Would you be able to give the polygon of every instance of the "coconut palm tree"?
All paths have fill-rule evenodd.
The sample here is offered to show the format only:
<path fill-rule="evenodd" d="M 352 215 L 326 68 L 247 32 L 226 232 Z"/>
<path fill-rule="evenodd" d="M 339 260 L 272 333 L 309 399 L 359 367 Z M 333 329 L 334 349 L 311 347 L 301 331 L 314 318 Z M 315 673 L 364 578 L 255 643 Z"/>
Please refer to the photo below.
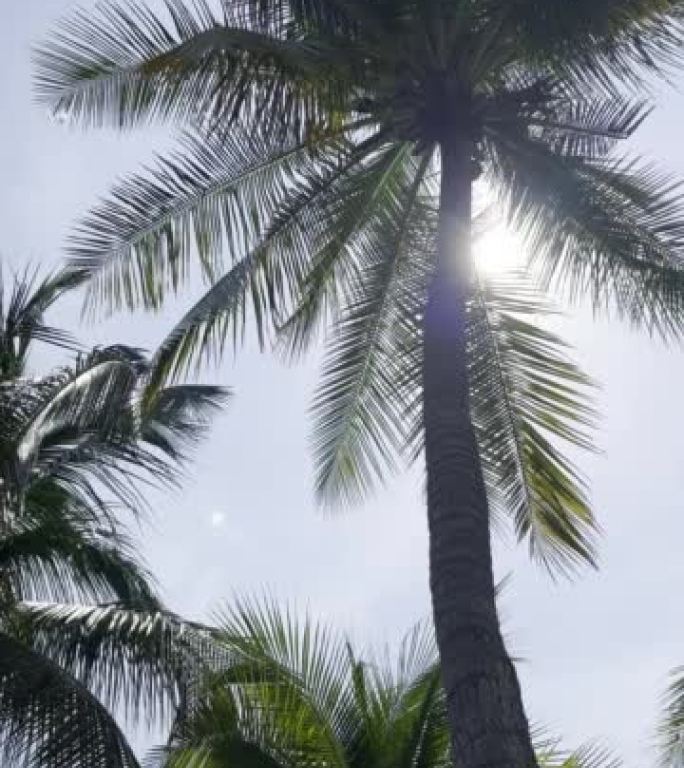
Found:
<path fill-rule="evenodd" d="M 152 751 L 148 764 L 162 768 L 217 768 L 237 764 L 263 768 L 305 768 L 310 765 L 330 768 L 423 766 L 427 768 L 450 768 L 452 761 L 447 707 L 431 624 L 418 625 L 405 636 L 394 653 L 360 655 L 350 644 L 326 626 L 265 601 L 241 601 L 219 616 L 214 639 L 223 656 L 221 665 L 208 664 L 181 710 L 168 744 Z M 537 752 L 539 763 L 546 768 L 584 768 L 619 765 L 604 750 L 588 746 L 570 755 L 561 750 L 556 740 L 538 739 Z"/>
<path fill-rule="evenodd" d="M 638 129 L 651 107 L 640 95 L 651 82 L 677 65 L 683 49 L 680 0 L 193 0 L 167 0 L 161 10 L 139 3 L 108 3 L 67 16 L 37 55 L 37 94 L 65 121 L 126 128 L 158 119 L 186 125 L 181 151 L 123 182 L 81 222 L 70 242 L 72 276 L 88 281 L 91 304 L 156 308 L 187 279 L 194 262 L 211 287 L 171 333 L 160 357 L 160 381 L 241 335 L 246 314 L 253 315 L 262 341 L 275 339 L 289 355 L 302 352 L 322 328 L 332 328 L 323 382 L 314 404 L 317 488 L 326 502 L 359 498 L 404 455 L 425 454 L 433 606 L 457 766 L 529 766 L 536 763 L 518 684 L 497 623 L 490 551 L 490 508 L 502 505 L 513 515 L 517 531 L 548 564 L 592 560 L 592 519 L 583 488 L 558 439 L 585 446 L 585 381 L 528 313 L 536 298 L 482 286 L 474 277 L 471 251 L 481 213 L 474 194 L 483 186 L 500 212 L 526 236 L 536 279 L 666 337 L 680 332 L 682 321 L 684 219 L 678 189 L 649 165 L 617 153 L 616 146 Z"/>
<path fill-rule="evenodd" d="M 153 369 L 141 352 L 125 347 L 110 347 L 81 355 L 76 364 L 40 377 L 27 376 L 28 356 L 37 341 L 73 347 L 70 336 L 45 324 L 44 313 L 73 282 L 63 277 L 37 282 L 23 274 L 7 289 L 0 283 L 0 757 L 4 765 L 56 768 L 137 766 L 135 756 L 111 713 L 160 717 L 178 703 L 181 687 L 181 661 L 202 649 L 207 634 L 163 608 L 149 575 L 136 557 L 121 518 L 123 508 L 138 516 L 143 510 L 142 482 L 172 482 L 191 443 L 198 438 L 226 393 L 217 386 L 178 386 L 146 391 Z"/>

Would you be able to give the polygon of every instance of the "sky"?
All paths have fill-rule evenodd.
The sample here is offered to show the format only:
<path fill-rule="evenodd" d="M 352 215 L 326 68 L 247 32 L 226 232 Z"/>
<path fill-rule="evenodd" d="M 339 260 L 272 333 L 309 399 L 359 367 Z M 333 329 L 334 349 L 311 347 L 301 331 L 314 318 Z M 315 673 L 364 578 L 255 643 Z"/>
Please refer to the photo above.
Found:
<path fill-rule="evenodd" d="M 668 670 L 684 662 L 684 614 L 680 592 L 684 583 L 682 465 L 684 438 L 681 399 L 684 359 L 681 351 L 582 312 L 568 315 L 559 325 L 576 347 L 578 361 L 599 381 L 600 455 L 581 460 L 602 529 L 599 573 L 586 573 L 573 582 L 555 582 L 528 561 L 526 550 L 509 539 L 496 541 L 496 574 L 512 576 L 502 600 L 504 627 L 511 650 L 522 659 L 520 671 L 529 717 L 573 746 L 596 738 L 620 755 L 628 768 L 653 764 L 654 719 Z M 196 455 L 179 490 L 152 493 L 152 518 L 135 533 L 170 607 L 188 616 L 209 619 L 234 595 L 269 592 L 328 621 L 363 645 L 393 644 L 414 623 L 430 614 L 427 580 L 427 539 L 420 469 L 400 475 L 359 509 L 334 515 L 321 513 L 314 503 L 309 455 L 307 405 L 317 380 L 317 353 L 297 367 L 288 367 L 250 347 L 204 376 L 234 389 L 234 399 Z M 0 103 L 4 104 L 0 130 L 0 258 L 6 270 L 30 264 L 48 269 L 59 265 L 68 229 L 113 182 L 173 144 L 169 132 L 155 128 L 121 136 L 110 132 L 84 132 L 56 124 L 31 99 L 30 49 L 73 4 L 68 0 L 17 0 L 7 3 L 0 32 Z M 156 315 L 117 316 L 106 322 L 82 321 L 79 297 L 70 298 L 50 317 L 52 322 L 71 329 L 86 345 L 119 342 L 153 349 L 190 300 L 185 295 Z M 656 111 L 633 144 L 633 150 L 684 176 L 684 96 L 675 88 L 663 88 Z M 58 361 L 54 352 L 43 350 L 32 361 L 37 373 Z M 135 744 L 149 744 L 152 736 L 136 734 Z"/>

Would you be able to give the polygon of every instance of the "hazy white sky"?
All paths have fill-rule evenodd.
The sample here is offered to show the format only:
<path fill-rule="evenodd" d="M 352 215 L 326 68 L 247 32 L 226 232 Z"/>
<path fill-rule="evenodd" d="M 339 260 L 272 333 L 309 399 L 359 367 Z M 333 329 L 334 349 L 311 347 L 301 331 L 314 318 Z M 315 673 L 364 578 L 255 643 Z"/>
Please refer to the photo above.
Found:
<path fill-rule="evenodd" d="M 669 350 L 627 330 L 583 317 L 566 320 L 562 327 L 578 348 L 580 361 L 603 385 L 599 397 L 603 418 L 600 439 L 604 453 L 583 463 L 604 533 L 601 571 L 571 584 L 555 584 L 528 562 L 524 550 L 504 541 L 497 544 L 497 570 L 514 575 L 503 604 L 511 648 L 527 660 L 520 669 L 530 716 L 574 744 L 598 737 L 622 755 L 631 768 L 654 761 L 650 748 L 658 697 L 670 668 L 684 662 L 684 614 L 679 590 L 684 585 L 682 471 L 683 448 L 681 386 L 684 364 L 681 350 Z M 199 452 L 181 492 L 154 495 L 155 523 L 140 531 L 142 546 L 172 608 L 205 619 L 235 592 L 270 590 L 284 599 L 294 600 L 352 633 L 360 643 L 394 641 L 410 624 L 428 614 L 426 534 L 420 472 L 399 478 L 360 510 L 334 517 L 323 516 L 313 505 L 305 407 L 316 381 L 316 360 L 288 369 L 254 350 L 232 359 L 208 377 L 234 387 L 237 396 Z M 4 106 L 0 125 L 2 256 L 5 265 L 58 264 L 67 228 L 113 181 L 171 144 L 162 130 L 119 136 L 109 133 L 82 133 L 53 124 L 30 100 L 30 45 L 43 38 L 53 20 L 73 5 L 69 0 L 9 0 L 0 34 L 0 101 Z M 170 303 L 161 316 L 118 317 L 104 325 L 83 324 L 77 299 L 63 305 L 52 321 L 73 329 L 85 343 L 123 342 L 153 349 L 187 302 Z M 684 175 L 684 150 L 681 139 L 684 97 L 667 90 L 656 113 L 642 131 L 634 147 Z M 36 356 L 36 369 L 56 361 L 53 352 Z"/>

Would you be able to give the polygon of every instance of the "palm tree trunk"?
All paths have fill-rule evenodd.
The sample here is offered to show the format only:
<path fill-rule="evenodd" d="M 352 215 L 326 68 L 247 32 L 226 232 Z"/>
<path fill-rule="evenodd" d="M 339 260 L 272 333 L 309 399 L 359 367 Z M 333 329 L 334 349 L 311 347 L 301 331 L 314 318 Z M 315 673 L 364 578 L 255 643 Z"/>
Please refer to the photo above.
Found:
<path fill-rule="evenodd" d="M 437 640 L 440 652 L 451 727 L 454 765 L 458 768 L 529 768 L 536 765 L 517 675 L 503 643 L 497 615 L 491 556 L 488 503 L 469 406 L 466 354 L 466 303 L 471 275 L 472 143 L 467 139 L 459 139 L 442 148 L 442 180 L 437 269 L 431 285 L 424 321 L 424 407 L 430 543 L 430 580 Z"/>

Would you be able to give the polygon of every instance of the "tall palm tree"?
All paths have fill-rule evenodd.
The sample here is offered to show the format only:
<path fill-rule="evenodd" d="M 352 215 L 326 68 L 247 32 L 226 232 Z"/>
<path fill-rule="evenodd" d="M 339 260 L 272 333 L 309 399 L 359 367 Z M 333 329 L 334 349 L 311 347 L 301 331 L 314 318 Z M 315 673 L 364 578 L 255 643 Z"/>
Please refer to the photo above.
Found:
<path fill-rule="evenodd" d="M 216 768 L 238 764 L 259 768 L 306 768 L 310 766 L 329 768 L 410 768 L 450 768 L 453 764 L 446 702 L 431 625 L 418 625 L 405 636 L 394 653 L 359 655 L 353 646 L 324 625 L 302 618 L 269 602 L 242 601 L 220 616 L 213 640 L 222 652 L 221 664 L 208 664 L 179 714 L 168 744 L 152 751 L 148 764 L 162 768 Z M 616 768 L 618 764 L 603 750 L 588 746 L 570 755 L 562 752 L 557 741 L 538 739 L 537 754 L 543 768 Z"/>
<path fill-rule="evenodd" d="M 141 482 L 172 482 L 191 442 L 198 438 L 226 394 L 220 387 L 182 386 L 148 390 L 153 368 L 140 352 L 123 346 L 97 350 L 79 358 L 76 364 L 42 377 L 27 377 L 28 356 L 35 341 L 73 347 L 72 338 L 44 323 L 44 313 L 73 282 L 63 277 L 37 283 L 26 275 L 16 278 L 7 291 L 0 280 L 0 758 L 4 764 L 45 768 L 119 768 L 137 766 L 134 754 L 111 713 L 156 717 L 177 704 L 182 682 L 181 663 L 205 646 L 206 632 L 164 609 L 148 575 L 137 559 L 121 518 L 122 507 L 137 515 L 142 512 Z"/>
<path fill-rule="evenodd" d="M 560 353 L 560 341 L 541 332 L 529 314 L 530 295 L 492 291 L 474 278 L 471 247 L 478 215 L 474 191 L 484 183 L 508 221 L 525 234 L 540 281 L 665 336 L 679 333 L 682 323 L 684 219 L 678 188 L 650 166 L 616 153 L 616 145 L 633 135 L 650 110 L 639 94 L 649 82 L 678 65 L 683 48 L 680 0 L 196 0 L 168 0 L 160 12 L 140 3 L 108 3 L 69 15 L 37 55 L 39 96 L 64 120 L 126 128 L 160 118 L 187 125 L 181 151 L 123 182 L 83 220 L 70 242 L 72 275 L 89 282 L 91 300 L 113 307 L 157 307 L 184 282 L 194 257 L 211 287 L 170 335 L 159 360 L 166 375 L 174 375 L 239 333 L 250 308 L 263 341 L 274 337 L 289 355 L 303 351 L 321 327 L 331 327 L 328 362 L 314 408 L 318 491 L 325 501 L 360 497 L 401 455 L 425 448 L 431 589 L 457 767 L 536 764 L 519 687 L 497 623 L 490 551 L 490 506 L 501 504 L 513 514 L 518 532 L 547 563 L 591 560 L 593 520 L 577 473 L 559 449 L 558 438 L 584 446 L 585 381 Z"/>

